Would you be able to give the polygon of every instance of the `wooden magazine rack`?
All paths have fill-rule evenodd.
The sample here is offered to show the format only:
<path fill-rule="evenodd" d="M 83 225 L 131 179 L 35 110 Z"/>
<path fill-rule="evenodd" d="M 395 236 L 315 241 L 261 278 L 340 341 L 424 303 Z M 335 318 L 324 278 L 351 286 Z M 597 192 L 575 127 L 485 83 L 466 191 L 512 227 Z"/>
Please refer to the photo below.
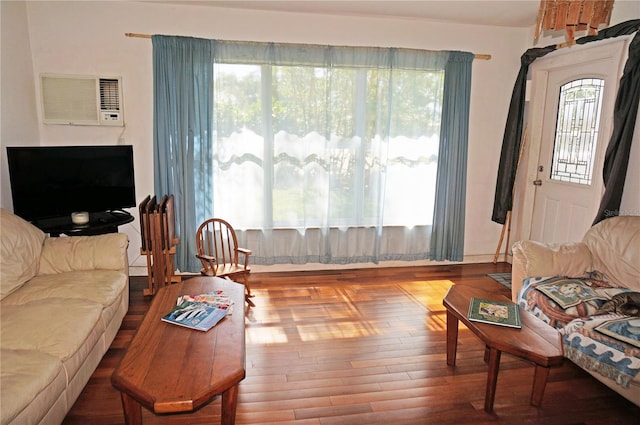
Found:
<path fill-rule="evenodd" d="M 139 205 L 139 210 L 141 229 L 141 254 L 147 257 L 147 271 L 148 287 L 143 291 L 144 295 L 154 295 L 159 288 L 181 280 L 180 276 L 175 274 L 175 259 L 176 247 L 179 241 L 175 234 L 174 195 L 164 195 L 158 202 L 156 196 L 147 195 Z"/>

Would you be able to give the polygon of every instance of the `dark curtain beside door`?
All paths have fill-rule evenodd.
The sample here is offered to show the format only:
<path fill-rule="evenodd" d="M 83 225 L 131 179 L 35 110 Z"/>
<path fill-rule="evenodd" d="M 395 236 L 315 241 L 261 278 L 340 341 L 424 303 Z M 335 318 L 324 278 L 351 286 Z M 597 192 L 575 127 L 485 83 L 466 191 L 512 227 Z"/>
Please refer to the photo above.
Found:
<path fill-rule="evenodd" d="M 556 45 L 540 48 L 533 48 L 526 51 L 521 57 L 521 67 L 514 86 L 504 134 L 501 155 L 499 164 L 492 220 L 500 224 L 505 224 L 507 212 L 512 210 L 513 194 L 513 189 L 517 168 L 523 129 L 527 75 L 531 63 L 536 59 L 556 50 Z"/>
<path fill-rule="evenodd" d="M 611 138 L 605 154 L 603 173 L 603 178 L 605 190 L 598 212 L 593 225 L 609 217 L 618 216 L 624 189 L 629 160 L 640 100 L 640 33 L 636 33 L 629 47 L 629 54 L 620 83 L 614 107 L 614 126 Z"/>

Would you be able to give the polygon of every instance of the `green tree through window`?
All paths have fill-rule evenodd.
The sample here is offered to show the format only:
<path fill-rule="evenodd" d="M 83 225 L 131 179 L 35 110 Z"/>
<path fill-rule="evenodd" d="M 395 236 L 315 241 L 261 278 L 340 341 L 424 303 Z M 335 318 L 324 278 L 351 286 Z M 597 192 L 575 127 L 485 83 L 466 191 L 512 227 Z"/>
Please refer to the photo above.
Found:
<path fill-rule="evenodd" d="M 374 68 L 271 65 L 216 64 L 214 98 L 214 211 L 217 216 L 232 217 L 236 226 L 243 228 L 296 228 L 329 225 L 342 226 L 369 226 L 378 224 L 379 216 L 383 216 L 383 225 L 430 225 L 432 220 L 444 71 L 378 69 Z"/>

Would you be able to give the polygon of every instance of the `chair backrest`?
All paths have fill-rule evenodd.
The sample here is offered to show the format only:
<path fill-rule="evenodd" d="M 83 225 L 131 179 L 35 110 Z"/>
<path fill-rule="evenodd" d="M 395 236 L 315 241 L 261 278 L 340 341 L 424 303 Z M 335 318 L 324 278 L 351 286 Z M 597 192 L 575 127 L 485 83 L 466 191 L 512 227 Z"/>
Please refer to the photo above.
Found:
<path fill-rule="evenodd" d="M 147 246 L 148 232 L 147 233 L 146 213 L 147 203 L 150 201 L 151 197 L 150 195 L 147 195 L 139 205 L 138 208 L 141 232 L 141 249 L 146 252 L 148 248 Z"/>
<path fill-rule="evenodd" d="M 205 255 L 213 257 L 217 265 L 230 264 L 238 265 L 238 253 L 236 249 L 238 246 L 236 234 L 232 226 L 225 220 L 218 218 L 211 218 L 202 223 L 199 227 L 196 233 L 196 242 L 198 255 Z"/>
<path fill-rule="evenodd" d="M 151 216 L 156 208 L 156 197 L 147 196 L 142 202 L 139 207 L 141 224 L 141 231 L 142 247 L 144 251 L 151 252 L 153 243 L 152 224 Z"/>
<path fill-rule="evenodd" d="M 164 203 L 163 225 L 163 229 L 166 229 L 165 242 L 166 246 L 163 248 L 168 249 L 175 245 L 179 242 L 176 236 L 175 229 L 175 223 L 174 200 L 174 195 L 169 195 L 165 204 Z"/>
<path fill-rule="evenodd" d="M 160 232 L 159 236 L 161 241 L 163 250 L 170 250 L 173 245 L 177 244 L 175 233 L 174 199 L 174 195 L 164 195 L 161 199 L 157 206 L 158 221 L 157 223 Z"/>

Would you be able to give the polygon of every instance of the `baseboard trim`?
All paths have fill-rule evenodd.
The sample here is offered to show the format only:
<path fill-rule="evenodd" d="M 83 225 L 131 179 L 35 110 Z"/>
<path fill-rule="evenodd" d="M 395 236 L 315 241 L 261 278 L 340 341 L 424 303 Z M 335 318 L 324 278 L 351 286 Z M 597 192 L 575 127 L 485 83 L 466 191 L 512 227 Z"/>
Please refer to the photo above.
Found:
<path fill-rule="evenodd" d="M 433 266 L 457 264 L 463 264 L 486 263 L 493 262 L 494 254 L 465 255 L 462 262 L 419 260 L 421 261 L 385 261 L 377 264 L 371 263 L 335 264 L 322 264 L 318 263 L 298 264 L 255 265 L 249 265 L 253 273 L 267 272 L 309 271 L 339 270 L 350 269 L 375 268 L 402 267 Z M 130 266 L 129 271 L 131 276 L 147 276 L 147 266 Z M 507 255 L 507 262 L 511 264 L 511 255 Z"/>

